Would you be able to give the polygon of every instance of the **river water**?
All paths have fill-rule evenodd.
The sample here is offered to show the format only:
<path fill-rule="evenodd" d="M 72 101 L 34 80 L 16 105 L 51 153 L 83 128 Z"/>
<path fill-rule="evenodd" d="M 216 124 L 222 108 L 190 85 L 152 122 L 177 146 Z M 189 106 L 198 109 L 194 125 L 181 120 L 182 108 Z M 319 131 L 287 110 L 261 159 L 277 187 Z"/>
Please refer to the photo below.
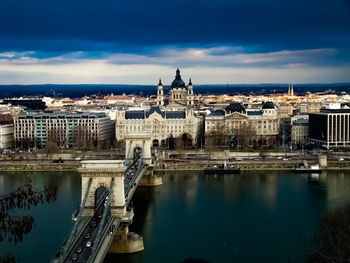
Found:
<path fill-rule="evenodd" d="M 350 203 L 350 172 L 324 172 L 319 177 L 280 171 L 260 171 L 258 172 L 242 172 L 238 175 L 205 175 L 201 172 L 170 172 L 163 175 L 163 185 L 150 188 L 138 188 L 133 200 L 135 215 L 131 230 L 143 236 L 145 251 L 131 255 L 108 255 L 105 262 L 156 263 L 160 262 L 179 263 L 187 259 L 200 259 L 211 262 L 303 262 L 307 252 L 306 245 L 299 245 L 300 236 L 309 240 L 324 211 Z M 79 173 L 56 172 L 38 173 L 0 173 L 0 195 L 5 194 L 24 184 L 27 179 L 32 180 L 33 186 L 39 189 L 48 184 L 58 185 L 58 194 L 56 202 L 37 206 L 28 211 L 12 211 L 15 213 L 34 215 L 36 227 L 25 236 L 23 242 L 16 245 L 6 241 L 0 242 L 0 257 L 10 251 L 15 255 L 18 262 L 47 262 L 53 257 L 72 228 L 71 215 L 76 208 L 81 198 L 81 183 Z"/>

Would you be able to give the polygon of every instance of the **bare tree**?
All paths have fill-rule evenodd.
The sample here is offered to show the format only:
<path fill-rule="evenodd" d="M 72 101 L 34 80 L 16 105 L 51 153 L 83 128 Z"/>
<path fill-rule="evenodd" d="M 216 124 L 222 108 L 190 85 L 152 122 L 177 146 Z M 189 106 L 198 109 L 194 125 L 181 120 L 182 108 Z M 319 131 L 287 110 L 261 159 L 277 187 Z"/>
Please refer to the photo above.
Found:
<path fill-rule="evenodd" d="M 237 139 L 237 143 L 239 148 L 241 149 L 245 149 L 250 145 L 251 145 L 253 140 L 256 136 L 256 130 L 251 123 L 243 123 L 243 124 L 239 126 L 239 127 L 232 130 L 232 132 L 235 136 Z"/>
<path fill-rule="evenodd" d="M 223 124 L 216 124 L 215 128 L 210 131 L 206 136 L 205 141 L 206 147 L 209 148 L 213 149 L 219 147 L 227 147 L 229 143 L 229 133 L 225 127 L 225 125 Z"/>
<path fill-rule="evenodd" d="M 340 207 L 328 212 L 324 213 L 318 226 L 316 230 L 310 246 L 311 253 L 308 258 L 308 262 L 332 262 L 337 263 L 350 261 L 350 204 L 344 207 Z"/>
<path fill-rule="evenodd" d="M 23 236 L 31 232 L 35 224 L 35 220 L 34 217 L 30 216 L 10 215 L 10 211 L 14 209 L 19 209 L 28 210 L 32 207 L 47 202 L 54 202 L 56 199 L 57 191 L 57 187 L 49 185 L 42 190 L 33 189 L 31 182 L 29 181 L 24 185 L 19 187 L 13 192 L 0 196 L 0 242 L 6 240 L 9 242 L 13 242 L 16 244 L 23 240 Z M 15 262 L 15 256 L 11 253 L 9 253 L 0 259 L 0 262 Z"/>
<path fill-rule="evenodd" d="M 56 143 L 52 142 L 47 142 L 45 148 L 46 153 L 48 154 L 52 154 L 57 153 L 59 152 L 59 148 Z"/>
<path fill-rule="evenodd" d="M 7 123 L 12 123 L 13 121 L 13 116 L 9 114 L 0 114 L 0 122 Z"/>
<path fill-rule="evenodd" d="M 15 144 L 16 148 L 20 148 L 25 150 L 29 150 L 27 149 L 34 147 L 35 143 L 34 145 L 34 139 L 29 138 L 27 137 L 23 137 L 25 138 L 20 138 L 16 139 L 16 140 Z"/>

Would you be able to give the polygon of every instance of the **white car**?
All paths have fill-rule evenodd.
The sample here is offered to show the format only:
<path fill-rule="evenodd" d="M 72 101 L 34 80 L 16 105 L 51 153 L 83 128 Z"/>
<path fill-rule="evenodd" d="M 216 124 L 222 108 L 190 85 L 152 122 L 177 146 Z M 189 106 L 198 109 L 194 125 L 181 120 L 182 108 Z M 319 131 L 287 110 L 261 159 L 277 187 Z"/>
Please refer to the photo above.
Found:
<path fill-rule="evenodd" d="M 91 247 L 92 245 L 91 241 L 87 241 L 86 243 L 86 247 Z"/>

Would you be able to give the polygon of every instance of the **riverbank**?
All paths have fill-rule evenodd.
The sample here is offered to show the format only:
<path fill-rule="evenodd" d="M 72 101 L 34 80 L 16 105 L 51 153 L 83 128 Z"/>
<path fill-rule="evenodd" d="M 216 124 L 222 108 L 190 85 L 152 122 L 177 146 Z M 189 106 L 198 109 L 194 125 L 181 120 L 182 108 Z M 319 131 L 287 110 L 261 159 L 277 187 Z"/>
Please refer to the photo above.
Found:
<path fill-rule="evenodd" d="M 0 171 L 76 171 L 80 166 L 80 160 L 63 161 L 62 163 L 57 163 L 57 160 L 18 160 L 14 161 L 0 161 Z M 160 160 L 154 168 L 155 172 L 164 171 L 201 171 L 207 168 L 211 168 L 220 167 L 224 162 L 220 160 L 189 160 L 176 159 L 172 160 Z M 296 160 L 246 160 L 240 161 L 227 162 L 227 168 L 238 168 L 241 170 L 284 170 L 291 171 L 298 167 L 303 162 Z M 350 161 L 328 161 L 328 166 L 323 170 L 350 170 Z M 309 162 L 309 164 L 317 164 L 316 160 Z"/>
<path fill-rule="evenodd" d="M 41 161 L 23 160 L 21 161 L 2 161 L 0 164 L 0 171 L 77 171 L 77 168 L 80 167 L 80 161 L 75 161 L 60 163 L 54 163 L 51 161 Z"/>
<path fill-rule="evenodd" d="M 226 163 L 228 168 L 237 168 L 241 170 L 286 170 L 291 171 L 303 164 L 303 161 L 297 160 L 245 160 L 243 161 L 235 161 Z M 223 161 L 213 160 L 200 161 L 196 160 L 179 160 L 166 160 L 161 162 L 155 167 L 155 171 L 175 171 L 182 170 L 186 171 L 190 170 L 195 171 L 199 171 L 203 170 L 207 168 L 213 168 L 220 167 L 223 163 Z M 325 170 L 350 170 L 350 161 L 328 161 L 328 166 L 323 169 Z M 309 165 L 317 164 L 317 160 L 309 161 Z"/>

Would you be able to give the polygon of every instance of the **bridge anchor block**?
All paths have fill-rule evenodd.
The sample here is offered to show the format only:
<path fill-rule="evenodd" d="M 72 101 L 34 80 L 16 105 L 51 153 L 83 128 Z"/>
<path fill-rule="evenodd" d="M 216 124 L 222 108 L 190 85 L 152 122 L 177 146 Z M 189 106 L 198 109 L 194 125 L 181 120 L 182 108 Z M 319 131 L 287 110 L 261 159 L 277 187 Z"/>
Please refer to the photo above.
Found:
<path fill-rule="evenodd" d="M 144 250 L 143 238 L 139 235 L 135 233 L 131 232 L 129 232 L 128 226 L 120 226 L 117 231 L 108 251 L 108 253 L 134 253 L 139 252 Z"/>
<path fill-rule="evenodd" d="M 142 179 L 140 180 L 139 185 L 140 186 L 153 186 L 162 185 L 162 177 L 158 176 L 155 176 L 153 173 L 153 169 L 148 169 L 145 173 Z"/>

